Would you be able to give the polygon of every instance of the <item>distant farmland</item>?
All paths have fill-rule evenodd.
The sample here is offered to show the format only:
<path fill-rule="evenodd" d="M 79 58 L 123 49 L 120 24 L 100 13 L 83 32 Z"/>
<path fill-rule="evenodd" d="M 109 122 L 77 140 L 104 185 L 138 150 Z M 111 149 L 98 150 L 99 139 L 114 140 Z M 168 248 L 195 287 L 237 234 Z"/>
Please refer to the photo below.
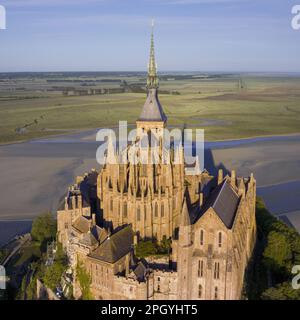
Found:
<path fill-rule="evenodd" d="M 4 143 L 23 140 L 55 134 L 69 130 L 116 126 L 119 120 L 126 120 L 130 123 L 134 123 L 145 100 L 144 86 L 145 80 L 145 73 L 44 73 L 20 74 L 0 74 L 0 143 Z M 258 136 L 296 133 L 300 131 L 300 78 L 292 76 L 244 75 L 233 74 L 221 75 L 193 74 L 188 75 L 170 74 L 161 75 L 160 92 L 160 99 L 168 116 L 170 125 L 188 126 L 205 129 L 206 139 L 216 140 Z"/>

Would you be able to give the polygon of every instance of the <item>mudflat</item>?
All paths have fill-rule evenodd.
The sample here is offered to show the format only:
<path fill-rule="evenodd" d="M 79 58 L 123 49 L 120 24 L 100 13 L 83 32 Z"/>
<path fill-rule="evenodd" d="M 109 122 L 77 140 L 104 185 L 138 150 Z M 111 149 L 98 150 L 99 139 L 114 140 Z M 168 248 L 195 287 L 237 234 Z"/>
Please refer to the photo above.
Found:
<path fill-rule="evenodd" d="M 66 193 L 69 185 L 73 183 L 76 175 L 81 175 L 93 168 L 99 169 L 96 159 L 96 150 L 100 143 L 95 141 L 95 131 L 90 131 L 75 133 L 69 133 L 58 137 L 54 137 L 14 144 L 0 146 L 0 167 L 1 173 L 0 186 L 1 190 L 0 195 L 0 221 L 13 221 L 30 220 L 42 213 L 48 211 L 55 212 Z M 253 171 L 258 184 L 258 194 L 263 197 L 268 207 L 274 214 L 288 217 L 291 212 L 292 225 L 300 226 L 300 215 L 295 214 L 300 208 L 300 135 L 292 136 L 255 139 L 253 141 L 241 140 L 210 143 L 206 145 L 205 167 L 214 175 L 219 167 L 229 171 L 233 169 L 240 175 L 247 176 Z"/>

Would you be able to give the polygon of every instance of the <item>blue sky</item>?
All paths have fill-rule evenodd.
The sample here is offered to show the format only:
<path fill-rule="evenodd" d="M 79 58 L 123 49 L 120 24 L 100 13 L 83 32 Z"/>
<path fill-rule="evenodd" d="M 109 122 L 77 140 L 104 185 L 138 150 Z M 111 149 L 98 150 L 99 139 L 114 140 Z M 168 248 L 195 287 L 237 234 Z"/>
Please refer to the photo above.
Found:
<path fill-rule="evenodd" d="M 0 72 L 17 71 L 125 71 L 142 71 L 146 69 L 149 47 L 150 19 L 155 18 L 155 43 L 158 67 L 160 71 L 259 71 L 300 72 L 300 30 L 296 31 L 291 28 L 291 10 L 293 5 L 300 4 L 300 0 L 127 0 L 0 0 L 0 5 L 6 6 L 7 16 L 7 30 L 0 30 Z"/>

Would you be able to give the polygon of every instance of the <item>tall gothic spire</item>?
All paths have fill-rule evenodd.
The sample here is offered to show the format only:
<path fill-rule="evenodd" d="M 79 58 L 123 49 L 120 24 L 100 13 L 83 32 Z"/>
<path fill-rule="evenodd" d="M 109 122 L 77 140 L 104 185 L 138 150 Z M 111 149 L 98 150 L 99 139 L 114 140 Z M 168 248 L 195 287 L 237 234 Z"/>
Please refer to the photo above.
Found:
<path fill-rule="evenodd" d="M 154 45 L 154 41 L 153 30 L 154 22 L 152 21 L 151 43 L 150 52 L 150 57 L 148 66 L 147 87 L 147 98 L 142 110 L 141 114 L 138 120 L 140 123 L 140 127 L 145 128 L 145 121 L 148 123 L 146 127 L 149 127 L 149 122 L 160 122 L 164 123 L 168 120 L 166 116 L 159 101 L 157 91 L 159 84 L 157 73 L 157 68 L 155 60 Z"/>
<path fill-rule="evenodd" d="M 154 41 L 154 36 L 153 32 L 154 26 L 154 20 L 152 20 L 152 27 L 151 38 L 150 55 L 148 67 L 147 87 L 149 89 L 157 89 L 159 85 L 159 83 L 157 75 L 157 66 L 155 60 Z"/>

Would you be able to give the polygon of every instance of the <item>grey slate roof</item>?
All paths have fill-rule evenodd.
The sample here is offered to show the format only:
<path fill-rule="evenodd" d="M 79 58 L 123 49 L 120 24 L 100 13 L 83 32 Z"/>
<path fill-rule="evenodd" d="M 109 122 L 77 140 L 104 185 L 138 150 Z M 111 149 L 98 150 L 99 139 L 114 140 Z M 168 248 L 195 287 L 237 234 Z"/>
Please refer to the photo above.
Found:
<path fill-rule="evenodd" d="M 232 227 L 235 217 L 236 212 L 239 202 L 239 197 L 237 193 L 233 189 L 228 181 L 225 178 L 224 181 L 213 190 L 211 194 L 205 202 L 203 207 L 201 211 L 201 215 L 205 213 L 209 208 L 213 208 L 214 210 L 223 222 L 226 227 L 230 229 Z"/>
<path fill-rule="evenodd" d="M 188 200 L 186 195 L 184 198 L 183 208 L 182 209 L 180 225 L 183 226 L 189 226 L 191 223 L 190 215 L 187 202 Z"/>
<path fill-rule="evenodd" d="M 144 281 L 147 272 L 148 266 L 145 260 L 141 260 L 143 261 L 139 261 L 136 267 L 133 271 L 137 280 L 140 281 Z"/>
<path fill-rule="evenodd" d="M 141 121 L 162 121 L 166 122 L 167 118 L 163 111 L 162 107 L 159 101 L 157 93 L 157 89 L 149 89 L 146 101 L 143 107 L 142 112 L 138 120 Z"/>
<path fill-rule="evenodd" d="M 133 243 L 133 232 L 131 226 L 126 226 L 126 227 L 115 233 L 108 238 L 96 249 L 90 254 L 90 257 L 101 260 L 106 262 L 113 263 L 117 261 L 128 253 L 129 253 L 132 247 Z"/>
<path fill-rule="evenodd" d="M 107 238 L 108 234 L 106 230 L 107 229 L 101 228 L 97 225 L 92 227 L 91 231 L 94 237 L 101 243 Z"/>
<path fill-rule="evenodd" d="M 86 217 L 80 216 L 75 221 L 72 226 L 78 231 L 82 233 L 87 233 L 90 229 L 90 222 Z"/>
<path fill-rule="evenodd" d="M 80 241 L 80 243 L 81 243 L 87 246 L 93 246 L 97 244 L 98 242 L 94 236 L 91 232 L 86 232 L 88 233 L 85 233 Z"/>

